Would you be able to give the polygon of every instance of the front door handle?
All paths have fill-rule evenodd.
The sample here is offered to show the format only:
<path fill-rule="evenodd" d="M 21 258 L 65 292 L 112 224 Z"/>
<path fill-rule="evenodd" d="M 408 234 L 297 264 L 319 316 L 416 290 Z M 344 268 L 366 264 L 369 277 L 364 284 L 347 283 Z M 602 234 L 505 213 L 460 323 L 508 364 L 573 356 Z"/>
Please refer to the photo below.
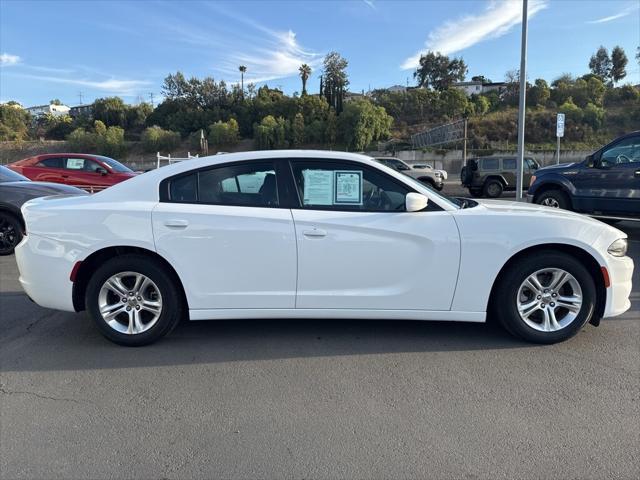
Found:
<path fill-rule="evenodd" d="M 314 228 L 312 229 L 303 231 L 303 235 L 307 237 L 324 237 L 328 234 L 327 233 L 326 231 L 321 229 Z"/>
<path fill-rule="evenodd" d="M 640 177 L 640 170 L 636 170 L 638 171 L 635 171 L 634 176 L 636 177 Z"/>
<path fill-rule="evenodd" d="M 185 228 L 187 227 L 189 223 L 187 220 L 175 219 L 169 219 L 164 221 L 164 225 L 167 227 L 172 228 Z"/>

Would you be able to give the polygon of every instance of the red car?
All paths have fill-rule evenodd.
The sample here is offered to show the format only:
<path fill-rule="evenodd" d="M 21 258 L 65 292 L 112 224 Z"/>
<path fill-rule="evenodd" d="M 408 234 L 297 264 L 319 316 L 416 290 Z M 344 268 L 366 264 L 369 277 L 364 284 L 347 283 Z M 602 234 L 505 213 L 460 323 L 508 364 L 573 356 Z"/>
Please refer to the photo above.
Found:
<path fill-rule="evenodd" d="M 21 160 L 8 165 L 7 167 L 34 181 L 50 182 L 71 185 L 92 192 L 99 191 L 137 175 L 138 174 L 112 158 L 96 155 L 67 153 L 39 155 Z"/>

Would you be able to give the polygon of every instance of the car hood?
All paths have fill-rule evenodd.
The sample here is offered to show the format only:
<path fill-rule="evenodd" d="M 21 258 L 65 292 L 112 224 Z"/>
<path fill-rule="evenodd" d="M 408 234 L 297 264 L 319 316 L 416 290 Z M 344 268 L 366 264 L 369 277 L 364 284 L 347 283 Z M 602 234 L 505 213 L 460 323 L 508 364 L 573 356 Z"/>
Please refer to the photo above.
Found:
<path fill-rule="evenodd" d="M 42 196 L 65 194 L 72 195 L 87 195 L 87 192 L 78 188 L 72 186 L 61 184 L 45 182 L 21 181 L 14 182 L 6 182 L 0 183 L 0 188 L 7 188 L 15 191 L 19 191 L 27 195 Z"/>

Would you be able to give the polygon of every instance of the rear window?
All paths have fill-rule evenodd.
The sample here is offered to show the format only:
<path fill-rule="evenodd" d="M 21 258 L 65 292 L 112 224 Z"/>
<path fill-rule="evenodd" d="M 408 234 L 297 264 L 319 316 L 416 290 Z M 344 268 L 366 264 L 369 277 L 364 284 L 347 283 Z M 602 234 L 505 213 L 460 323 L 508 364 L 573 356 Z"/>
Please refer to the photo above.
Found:
<path fill-rule="evenodd" d="M 482 169 L 485 170 L 498 170 L 499 168 L 499 159 L 495 158 L 488 158 L 482 160 Z"/>

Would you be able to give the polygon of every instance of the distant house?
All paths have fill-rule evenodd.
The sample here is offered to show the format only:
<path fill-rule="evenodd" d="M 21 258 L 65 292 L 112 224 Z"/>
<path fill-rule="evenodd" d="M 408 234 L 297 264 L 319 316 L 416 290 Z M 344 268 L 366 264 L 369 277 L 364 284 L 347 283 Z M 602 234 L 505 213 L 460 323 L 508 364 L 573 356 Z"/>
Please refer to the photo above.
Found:
<path fill-rule="evenodd" d="M 493 91 L 500 93 L 506 88 L 506 83 L 500 82 L 483 83 L 480 81 L 470 81 L 468 82 L 458 82 L 453 84 L 452 87 L 458 89 L 462 90 L 467 96 L 484 94 Z"/>
<path fill-rule="evenodd" d="M 365 98 L 366 96 L 363 90 L 362 93 L 354 92 L 345 92 L 344 97 L 344 101 L 351 101 L 356 99 Z"/>
<path fill-rule="evenodd" d="M 60 105 L 48 104 L 44 105 L 29 107 L 25 109 L 28 112 L 34 117 L 38 117 L 49 114 L 56 116 L 68 115 L 71 108 L 65 105 Z"/>
<path fill-rule="evenodd" d="M 70 113 L 69 111 L 70 116 L 74 118 L 83 117 L 92 117 L 93 113 L 93 104 L 89 104 L 85 105 L 81 105 L 75 106 L 70 108 Z"/>

